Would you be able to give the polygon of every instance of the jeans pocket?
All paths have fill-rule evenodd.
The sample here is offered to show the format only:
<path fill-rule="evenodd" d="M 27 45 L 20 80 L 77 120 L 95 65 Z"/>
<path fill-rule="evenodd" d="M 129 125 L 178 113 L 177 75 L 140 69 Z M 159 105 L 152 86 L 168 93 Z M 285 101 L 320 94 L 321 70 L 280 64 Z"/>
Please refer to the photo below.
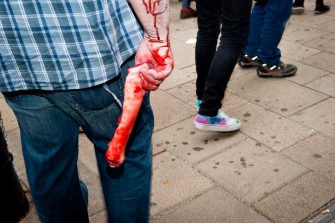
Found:
<path fill-rule="evenodd" d="M 121 100 L 122 93 L 120 87 L 120 75 L 104 84 L 94 87 L 86 89 L 71 91 L 70 95 L 78 110 L 85 112 L 94 112 L 103 110 L 108 108 L 112 106 L 116 106 L 120 108 L 119 104 L 118 104 L 117 100 Z M 113 95 L 110 93 L 112 91 Z"/>
<path fill-rule="evenodd" d="M 2 92 L 2 93 L 4 96 L 6 100 L 6 101 L 14 103 L 18 101 L 22 98 L 22 94 L 19 92 Z"/>

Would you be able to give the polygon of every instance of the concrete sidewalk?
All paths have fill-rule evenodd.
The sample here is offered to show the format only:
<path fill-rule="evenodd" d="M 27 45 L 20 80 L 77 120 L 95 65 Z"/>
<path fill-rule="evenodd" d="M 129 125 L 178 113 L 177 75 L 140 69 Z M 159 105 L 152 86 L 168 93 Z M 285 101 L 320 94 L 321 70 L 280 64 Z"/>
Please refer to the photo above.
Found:
<path fill-rule="evenodd" d="M 293 77 L 282 79 L 265 79 L 257 77 L 255 69 L 241 69 L 237 65 L 228 87 L 223 109 L 231 116 L 242 120 L 241 130 L 234 133 L 209 133 L 196 130 L 193 126 L 195 114 L 195 85 L 194 44 L 186 44 L 188 40 L 195 39 L 197 30 L 196 19 L 179 20 L 180 2 L 171 2 L 171 41 L 176 63 L 173 73 L 162 85 L 158 91 L 152 93 L 152 103 L 155 115 L 155 130 L 153 138 L 154 156 L 151 209 L 151 223 L 204 223 L 267 223 L 334 222 L 335 179 L 335 1 L 327 1 L 332 7 L 330 12 L 317 16 L 313 14 L 315 0 L 305 0 L 305 13 L 301 15 L 292 15 L 280 45 L 284 63 L 294 63 L 298 68 L 297 74 Z M 104 223 L 107 219 L 92 146 L 84 134 L 80 134 L 80 157 L 78 165 L 82 179 L 86 182 L 89 189 L 89 211 L 91 223 Z M 15 118 L 1 96 L 0 104 L 5 124 L 9 148 L 14 155 L 14 162 L 16 170 L 23 182 L 27 183 L 20 146 L 19 132 Z M 26 223 L 39 222 L 32 205 L 30 213 L 22 222 Z"/>

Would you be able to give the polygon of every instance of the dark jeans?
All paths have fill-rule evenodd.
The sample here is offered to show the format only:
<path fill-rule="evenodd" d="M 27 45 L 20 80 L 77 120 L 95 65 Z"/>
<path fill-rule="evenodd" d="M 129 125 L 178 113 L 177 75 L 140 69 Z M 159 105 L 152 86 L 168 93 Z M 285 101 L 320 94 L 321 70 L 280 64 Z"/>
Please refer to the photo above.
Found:
<path fill-rule="evenodd" d="M 196 90 L 197 98 L 202 101 L 199 112 L 199 114 L 209 116 L 216 116 L 218 111 L 222 106 L 221 102 L 224 97 L 224 93 L 241 50 L 248 33 L 249 21 L 252 0 L 196 0 L 198 19 L 198 27 L 197 40 L 195 54 L 197 76 L 196 85 Z M 219 46 L 217 47 L 218 36 L 221 32 Z"/>
<path fill-rule="evenodd" d="M 250 32 L 247 40 L 243 50 L 243 53 L 248 55 L 250 57 L 258 56 L 261 60 L 264 63 L 271 67 L 280 63 L 281 53 L 280 49 L 278 47 L 285 29 L 286 23 L 291 16 L 292 6 L 292 0 L 268 0 L 265 5 L 258 5 L 256 4 L 253 8 L 250 21 Z"/>

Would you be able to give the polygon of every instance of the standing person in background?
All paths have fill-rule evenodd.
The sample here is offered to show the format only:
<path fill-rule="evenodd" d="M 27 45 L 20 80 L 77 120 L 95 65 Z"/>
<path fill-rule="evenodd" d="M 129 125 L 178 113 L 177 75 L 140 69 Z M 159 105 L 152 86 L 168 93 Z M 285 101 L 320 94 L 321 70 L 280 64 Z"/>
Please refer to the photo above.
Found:
<path fill-rule="evenodd" d="M 196 128 L 208 131 L 233 131 L 239 129 L 241 123 L 237 119 L 228 117 L 221 109 L 221 104 L 227 85 L 237 61 L 239 54 L 247 36 L 248 32 L 250 12 L 252 0 L 196 0 L 198 19 L 198 29 L 195 53 L 196 70 L 197 74 L 196 87 L 196 92 L 197 98 L 196 105 L 198 112 L 194 122 Z M 217 41 L 220 34 L 219 45 L 217 48 Z"/>
<path fill-rule="evenodd" d="M 184 19 L 197 17 L 197 15 L 196 10 L 192 9 L 191 6 L 191 0 L 182 0 L 182 7 L 180 13 L 180 19 Z"/>
<path fill-rule="evenodd" d="M 126 159 L 122 167 L 113 169 L 108 166 L 105 155 L 110 140 L 113 136 L 122 109 L 116 101 L 123 101 L 125 79 L 127 75 L 127 69 L 135 64 L 143 64 L 140 72 L 146 91 L 156 90 L 173 69 L 173 60 L 169 40 L 169 0 L 160 0 L 159 5 L 149 0 L 121 0 L 107 1 L 97 0 L 75 1 L 0 1 L 0 16 L 0 88 L 9 106 L 13 109 L 20 128 L 22 147 L 28 179 L 35 207 L 41 222 L 68 223 L 80 223 L 89 222 L 88 211 L 88 189 L 79 178 L 77 165 L 78 157 L 78 131 L 80 125 L 94 145 L 107 211 L 109 222 L 133 222 L 144 223 L 149 221 L 149 206 L 152 169 L 152 148 L 151 141 L 153 129 L 153 115 L 149 101 L 149 92 L 145 95 L 127 146 Z"/>
<path fill-rule="evenodd" d="M 257 2 L 254 6 L 251 14 L 250 23 L 250 29 L 248 37 L 239 59 L 239 65 L 245 68 L 257 66 L 257 74 L 261 77 L 282 77 L 291 76 L 295 74 L 297 70 L 297 66 L 290 64 L 286 64 L 281 61 L 281 52 L 278 46 L 284 32 L 286 24 L 291 15 L 292 1 L 290 0 L 263 0 Z"/>
<path fill-rule="evenodd" d="M 329 11 L 331 6 L 325 5 L 323 0 L 316 0 L 315 5 L 314 13 L 317 14 L 322 14 Z M 292 14 L 302 14 L 304 11 L 304 0 L 295 0 L 292 7 Z"/>

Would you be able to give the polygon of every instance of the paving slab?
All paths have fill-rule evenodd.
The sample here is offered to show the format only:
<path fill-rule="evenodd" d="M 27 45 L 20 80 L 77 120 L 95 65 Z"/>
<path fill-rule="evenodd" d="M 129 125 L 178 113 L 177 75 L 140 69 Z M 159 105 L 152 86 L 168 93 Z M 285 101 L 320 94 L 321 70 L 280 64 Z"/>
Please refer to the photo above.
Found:
<path fill-rule="evenodd" d="M 236 65 L 231 76 L 231 78 L 229 82 L 228 81 L 228 86 L 229 86 L 232 80 L 235 79 L 249 75 L 257 76 L 257 68 L 255 67 L 248 68 L 244 68 L 240 67 L 237 63 Z"/>
<path fill-rule="evenodd" d="M 107 213 L 106 211 L 102 211 L 94 215 L 90 216 L 89 221 L 93 223 L 106 223 L 108 222 L 108 218 Z"/>
<path fill-rule="evenodd" d="M 154 131 L 160 130 L 176 123 L 179 121 L 186 119 L 194 115 L 194 109 L 190 106 L 177 99 L 173 96 L 161 90 L 156 91 L 151 93 L 151 103 L 155 118 L 155 124 Z"/>
<path fill-rule="evenodd" d="M 151 197 L 151 215 L 153 216 L 168 210 L 170 208 L 192 198 L 196 197 L 204 191 L 208 190 L 214 186 L 214 183 L 194 169 L 191 165 L 185 162 L 181 159 L 167 151 L 154 157 L 153 162 L 152 196 Z"/>
<path fill-rule="evenodd" d="M 247 139 L 239 144 L 198 164 L 197 167 L 207 175 L 208 175 L 229 191 L 230 191 L 241 199 L 249 203 L 254 203 L 266 197 L 273 192 L 308 171 L 307 169 L 261 143 L 251 139 Z"/>
<path fill-rule="evenodd" d="M 290 116 L 290 119 L 295 121 L 301 124 L 306 126 L 311 129 L 314 129 L 330 137 L 334 138 L 335 136 L 335 100 L 334 98 L 330 98 L 317 104 L 309 108 Z"/>
<path fill-rule="evenodd" d="M 287 80 L 301 85 L 305 85 L 308 84 L 308 83 L 318 79 L 329 74 L 329 72 L 318 68 L 313 67 L 307 64 L 301 63 L 300 62 L 288 59 L 284 61 L 286 62 L 284 63 L 290 63 L 296 65 L 298 69 L 296 75 L 295 75 L 291 77 L 285 79 Z"/>
<path fill-rule="evenodd" d="M 335 52 L 335 38 L 333 33 L 327 33 L 329 34 L 325 34 L 320 37 L 313 40 L 307 42 L 303 44 L 303 45 L 311 47 L 334 54 Z"/>
<path fill-rule="evenodd" d="M 187 20 L 185 21 L 195 23 L 190 25 L 186 28 L 177 30 L 174 30 L 176 31 L 169 36 L 172 38 L 178 40 L 183 43 L 186 44 L 186 41 L 190 39 L 196 39 L 197 35 L 197 31 L 198 31 L 196 24 L 196 23 L 195 20 Z M 195 44 L 192 44 L 193 47 L 195 47 Z M 192 58 L 193 60 L 194 63 L 194 58 Z"/>
<path fill-rule="evenodd" d="M 271 222 L 256 212 L 250 207 L 242 202 L 238 199 L 223 189 L 219 187 L 214 189 L 203 194 L 191 201 L 184 205 L 179 206 L 170 212 L 166 214 L 155 219 L 151 219 L 151 223 L 202 223 L 206 222 L 215 223 L 248 223 L 252 222 L 259 223 L 269 223 Z"/>
<path fill-rule="evenodd" d="M 314 81 L 307 84 L 305 85 L 308 87 L 315 90 L 327 95 L 334 97 L 335 97 L 335 71 L 334 73 L 320 78 Z"/>
<path fill-rule="evenodd" d="M 103 195 L 102 188 L 100 181 L 100 176 L 98 175 L 93 171 L 91 169 L 90 165 L 85 164 L 82 160 L 84 159 L 79 159 L 78 163 L 78 167 L 80 179 L 84 182 L 88 189 L 88 211 L 89 215 L 93 215 L 100 212 L 101 210 L 105 209 L 105 204 Z"/>
<path fill-rule="evenodd" d="M 300 61 L 302 62 L 318 68 L 322 69 L 331 73 L 335 73 L 335 62 L 334 64 L 335 59 L 335 55 L 327 52 L 321 52 L 310 57 L 306 58 Z"/>
<path fill-rule="evenodd" d="M 332 19 L 328 21 L 323 23 L 321 26 L 318 26 L 318 29 L 321 30 L 333 33 L 335 33 L 335 26 L 333 24 L 335 23 L 335 19 Z M 332 9 L 332 13 L 335 13 L 333 10 Z M 327 3 L 328 4 L 331 2 Z"/>
<path fill-rule="evenodd" d="M 181 69 L 187 67 L 188 67 L 194 64 L 195 56 L 195 46 L 193 45 L 187 44 L 178 40 L 172 38 L 170 41 L 172 46 L 171 49 L 173 51 L 173 55 L 175 60 L 174 66 L 176 67 L 174 68 Z"/>
<path fill-rule="evenodd" d="M 187 83 L 168 90 L 167 92 L 172 95 L 173 95 L 180 100 L 194 108 L 194 114 L 196 114 L 195 106 L 196 98 L 197 100 L 195 86 L 195 81 L 192 81 Z M 243 104 L 247 103 L 247 101 L 228 91 L 225 91 L 225 96 L 221 103 L 223 105 L 222 109 L 226 112 L 242 105 Z"/>
<path fill-rule="evenodd" d="M 241 131 L 248 136 L 253 138 L 262 143 L 277 151 L 280 151 L 289 146 L 294 144 L 310 135 L 314 133 L 313 130 L 298 124 L 287 118 L 278 115 L 268 110 L 254 104 L 248 103 L 230 111 L 231 117 L 236 117 L 240 119 L 242 123 L 240 132 Z"/>
<path fill-rule="evenodd" d="M 13 154 L 13 165 L 15 166 L 15 170 L 18 176 L 22 178 L 24 178 L 24 175 L 26 175 L 26 169 L 25 171 L 24 161 L 22 153 L 21 141 L 19 129 L 17 127 L 16 129 L 12 129 L 8 131 L 5 132 L 5 138 L 7 143 L 8 151 Z M 27 183 L 26 180 L 25 183 Z"/>
<path fill-rule="evenodd" d="M 297 179 L 258 203 L 254 206 L 258 211 L 266 216 L 274 222 L 279 223 L 297 223 L 309 216 L 310 213 L 313 212 L 327 203 L 335 197 L 335 183 L 313 172 L 308 172 L 308 173 Z"/>
<path fill-rule="evenodd" d="M 179 157 L 193 165 L 205 159 L 238 143 L 246 138 L 246 136 L 238 131 L 231 133 L 209 132 L 197 130 L 193 125 L 194 117 L 192 117 L 155 133 L 154 137 L 153 144 L 171 152 L 175 154 Z"/>
<path fill-rule="evenodd" d="M 194 68 L 194 66 L 190 66 L 192 67 L 188 67 L 181 69 L 175 68 L 168 78 L 166 78 L 162 84 L 160 86 L 160 90 L 162 90 L 164 91 L 189 82 L 196 79 L 196 74 Z"/>
<path fill-rule="evenodd" d="M 2 115 L 3 123 L 4 127 L 5 125 L 5 130 L 9 131 L 10 130 L 18 128 L 18 124 L 16 120 L 15 116 L 13 112 L 9 107 L 5 101 L 5 100 L 2 94 L 0 93 L 1 117 Z"/>
<path fill-rule="evenodd" d="M 317 28 L 309 27 L 300 23 L 296 23 L 291 21 L 289 26 L 286 28 L 283 36 L 283 40 L 298 43 L 304 43 L 309 41 L 318 39 L 330 33 L 327 31 L 321 31 Z"/>
<path fill-rule="evenodd" d="M 312 28 L 316 28 L 325 31 L 329 30 L 326 25 L 330 23 L 334 20 L 334 16 L 329 15 L 334 12 L 334 10 L 330 10 L 327 14 L 319 15 L 314 15 L 315 1 L 305 1 L 305 13 L 301 15 L 292 15 L 289 20 L 289 23 L 294 24 L 299 24 L 302 26 L 310 27 Z M 333 2 L 328 0 L 327 4 L 331 4 Z"/>
<path fill-rule="evenodd" d="M 286 117 L 327 98 L 327 96 L 316 91 L 311 89 L 306 88 L 298 84 L 293 83 L 284 79 L 271 79 L 260 80 L 262 79 L 251 75 L 232 80 L 230 85 L 229 90 L 240 97 L 249 101 L 255 103 L 280 115 Z M 282 87 L 285 86 L 285 89 Z"/>
<path fill-rule="evenodd" d="M 300 60 L 311 57 L 312 56 L 321 53 L 321 51 L 317 49 L 311 47 L 305 46 L 301 44 L 294 42 L 287 41 L 283 39 L 282 39 L 279 45 L 279 49 L 281 50 L 282 57 L 289 58 L 290 59 L 299 61 Z M 283 60 L 284 62 L 286 61 L 282 58 L 282 62 Z"/>
<path fill-rule="evenodd" d="M 334 151 L 335 145 L 335 140 L 326 136 L 319 134 L 315 134 L 296 144 L 282 151 L 282 155 L 283 154 L 293 160 L 307 168 L 327 178 L 330 180 L 335 182 L 335 149 Z"/>

